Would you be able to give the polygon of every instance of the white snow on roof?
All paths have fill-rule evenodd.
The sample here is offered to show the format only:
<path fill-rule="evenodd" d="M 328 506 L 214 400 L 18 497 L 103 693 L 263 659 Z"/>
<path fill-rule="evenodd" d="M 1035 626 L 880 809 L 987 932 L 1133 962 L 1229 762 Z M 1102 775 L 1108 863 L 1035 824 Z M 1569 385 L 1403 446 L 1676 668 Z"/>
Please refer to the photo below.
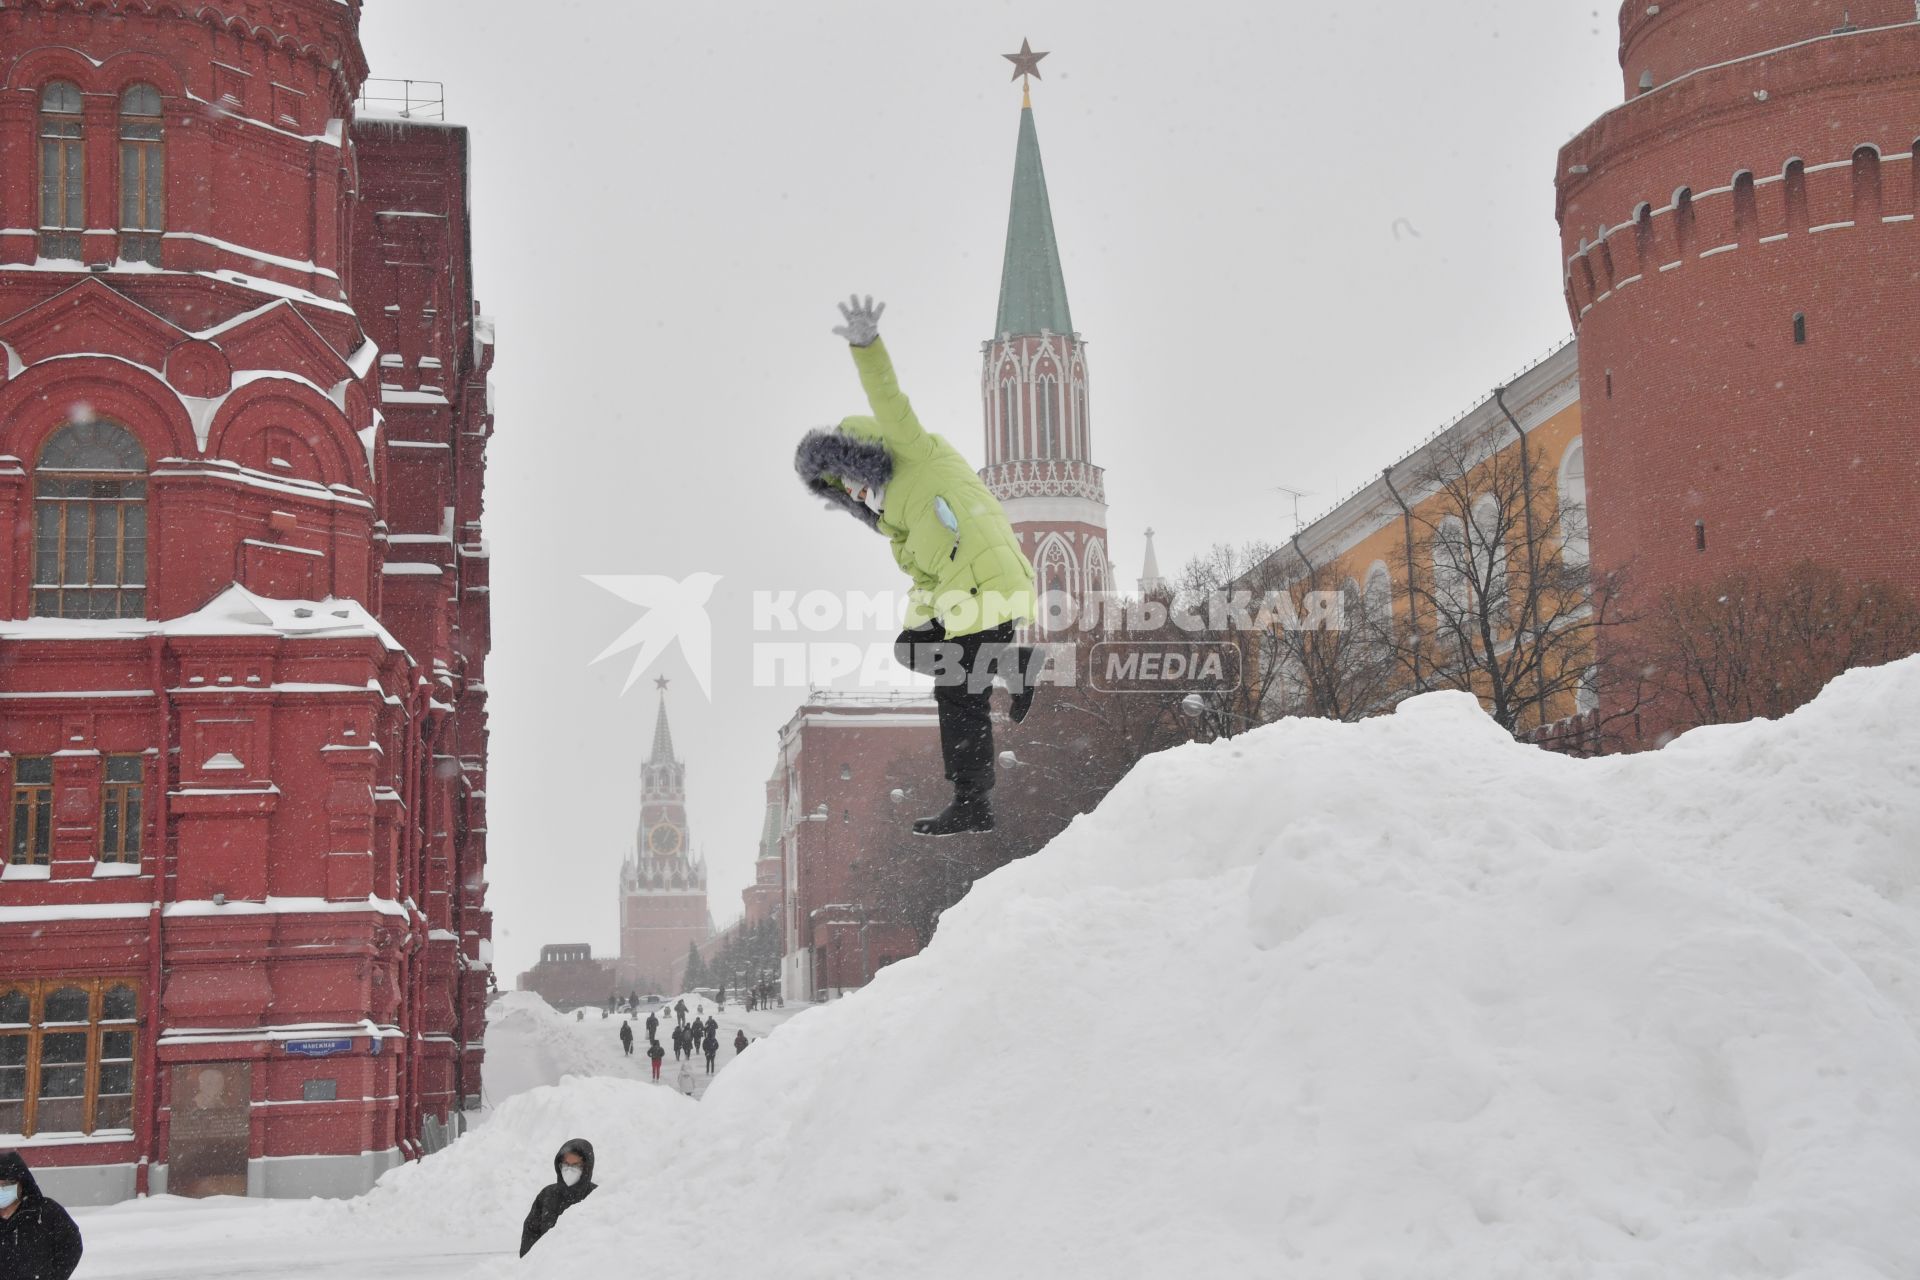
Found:
<path fill-rule="evenodd" d="M 178 618 L 163 620 L 127 619 L 97 620 L 38 618 L 0 621 L 0 638 L 20 640 L 141 638 L 150 636 L 277 635 L 288 638 L 367 636 L 378 639 L 389 652 L 404 652 L 402 644 L 359 602 L 329 597 L 323 600 L 282 600 L 258 595 L 235 583 L 201 609 Z"/>

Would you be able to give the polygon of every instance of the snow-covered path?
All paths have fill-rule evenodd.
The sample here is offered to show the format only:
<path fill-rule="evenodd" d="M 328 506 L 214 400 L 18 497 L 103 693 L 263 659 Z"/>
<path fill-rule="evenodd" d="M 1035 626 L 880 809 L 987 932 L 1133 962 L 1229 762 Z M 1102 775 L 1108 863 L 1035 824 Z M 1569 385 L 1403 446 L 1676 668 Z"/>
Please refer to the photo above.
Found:
<path fill-rule="evenodd" d="M 472 1239 L 362 1234 L 338 1230 L 315 1235 L 316 1219 L 331 1216 L 313 1202 L 251 1200 L 235 1197 L 189 1200 L 163 1197 L 98 1209 L 76 1210 L 87 1250 L 77 1275 L 85 1280 L 262 1280 L 287 1276 L 303 1280 L 429 1280 L 466 1275 L 484 1259 L 513 1256 L 512 1249 L 478 1248 Z"/>

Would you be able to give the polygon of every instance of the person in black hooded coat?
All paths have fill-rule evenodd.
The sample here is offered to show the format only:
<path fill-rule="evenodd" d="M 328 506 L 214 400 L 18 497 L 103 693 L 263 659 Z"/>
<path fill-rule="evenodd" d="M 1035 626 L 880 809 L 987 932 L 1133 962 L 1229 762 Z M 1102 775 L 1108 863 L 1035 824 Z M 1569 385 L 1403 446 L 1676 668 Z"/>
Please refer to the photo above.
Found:
<path fill-rule="evenodd" d="M 564 1144 L 554 1158 L 555 1180 L 538 1193 L 523 1226 L 520 1250 L 522 1258 L 551 1229 L 566 1210 L 589 1196 L 597 1187 L 593 1181 L 594 1155 L 591 1143 L 584 1139 L 572 1139 Z M 580 1170 L 573 1182 L 568 1181 L 567 1172 L 571 1167 Z"/>
<path fill-rule="evenodd" d="M 0 1206 L 0 1275 L 10 1280 L 68 1280 L 78 1266 L 83 1252 L 81 1233 L 66 1209 L 42 1193 L 26 1162 L 18 1152 L 0 1152 L 0 1197 L 8 1197 L 9 1187 L 13 1191 L 6 1204 Z"/>

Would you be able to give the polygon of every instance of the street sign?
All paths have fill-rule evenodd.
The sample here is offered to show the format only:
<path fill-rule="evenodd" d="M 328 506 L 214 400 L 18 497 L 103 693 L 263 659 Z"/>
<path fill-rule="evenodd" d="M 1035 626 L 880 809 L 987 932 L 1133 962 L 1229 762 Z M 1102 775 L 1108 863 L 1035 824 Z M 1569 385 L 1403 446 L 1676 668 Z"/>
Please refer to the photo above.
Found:
<path fill-rule="evenodd" d="M 290 1055 L 316 1058 L 342 1055 L 351 1052 L 353 1045 L 352 1038 L 334 1038 L 332 1039 L 316 1039 L 292 1040 L 285 1042 L 285 1050 Z"/>

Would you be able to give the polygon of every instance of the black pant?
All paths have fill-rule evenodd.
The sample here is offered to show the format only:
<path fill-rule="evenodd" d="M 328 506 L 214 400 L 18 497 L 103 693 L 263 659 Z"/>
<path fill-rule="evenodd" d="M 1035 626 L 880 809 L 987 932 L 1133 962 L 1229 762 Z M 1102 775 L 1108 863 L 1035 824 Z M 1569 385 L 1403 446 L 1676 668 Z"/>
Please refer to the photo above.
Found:
<path fill-rule="evenodd" d="M 934 677 L 945 776 L 949 781 L 985 789 L 993 786 L 995 761 L 990 706 L 994 664 L 1006 661 L 1005 652 L 1015 636 L 1012 622 L 951 640 L 938 620 L 901 632 L 895 647 L 896 659 L 914 671 Z"/>

